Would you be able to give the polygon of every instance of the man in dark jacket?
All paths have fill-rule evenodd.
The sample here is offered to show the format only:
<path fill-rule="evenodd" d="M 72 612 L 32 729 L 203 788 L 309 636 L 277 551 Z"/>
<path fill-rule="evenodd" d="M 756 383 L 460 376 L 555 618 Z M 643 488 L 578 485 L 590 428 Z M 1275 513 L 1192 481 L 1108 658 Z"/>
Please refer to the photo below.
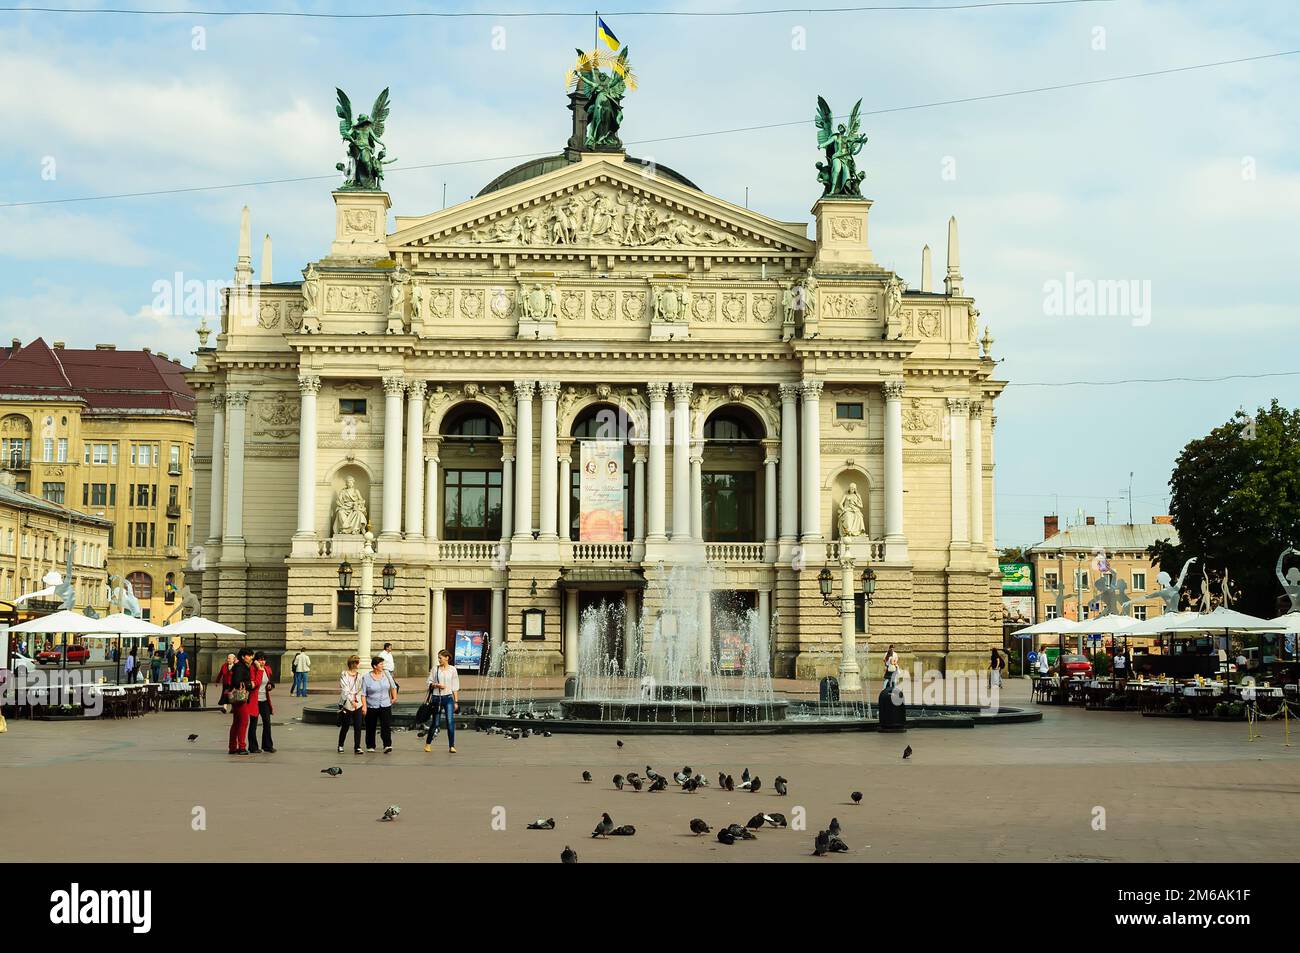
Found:
<path fill-rule="evenodd" d="M 256 686 L 254 679 L 253 662 L 253 650 L 246 647 L 239 650 L 236 663 L 230 671 L 228 686 L 231 694 L 232 720 L 229 738 L 229 755 L 245 755 L 249 754 L 247 744 L 249 720 L 253 712 L 257 711 Z M 247 697 L 242 701 L 237 700 L 232 693 L 239 690 L 247 691 Z"/>

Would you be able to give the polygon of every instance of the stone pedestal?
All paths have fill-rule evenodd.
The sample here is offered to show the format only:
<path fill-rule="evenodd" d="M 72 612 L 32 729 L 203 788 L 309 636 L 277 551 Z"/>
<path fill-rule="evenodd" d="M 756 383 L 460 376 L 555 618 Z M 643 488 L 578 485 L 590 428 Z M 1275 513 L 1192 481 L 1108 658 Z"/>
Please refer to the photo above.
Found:
<path fill-rule="evenodd" d="M 377 259 L 390 257 L 385 239 L 387 214 L 391 204 L 387 192 L 351 191 L 334 191 L 333 196 L 336 206 L 336 225 L 335 236 L 330 252 L 331 257 L 363 259 Z"/>
<path fill-rule="evenodd" d="M 876 267 L 868 241 L 868 213 L 872 204 L 870 200 L 858 198 L 822 198 L 815 203 L 811 213 L 815 216 L 817 248 L 813 263 L 813 271 L 849 271 L 869 267 Z"/>

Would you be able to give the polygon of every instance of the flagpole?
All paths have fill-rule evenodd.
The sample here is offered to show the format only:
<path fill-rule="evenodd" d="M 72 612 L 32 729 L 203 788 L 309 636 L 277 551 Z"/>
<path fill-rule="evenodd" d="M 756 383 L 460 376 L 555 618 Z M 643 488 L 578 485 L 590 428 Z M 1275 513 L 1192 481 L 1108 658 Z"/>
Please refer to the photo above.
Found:
<path fill-rule="evenodd" d="M 593 37 L 593 52 L 599 47 L 599 24 L 600 22 L 598 10 L 595 10 L 595 18 Z"/>

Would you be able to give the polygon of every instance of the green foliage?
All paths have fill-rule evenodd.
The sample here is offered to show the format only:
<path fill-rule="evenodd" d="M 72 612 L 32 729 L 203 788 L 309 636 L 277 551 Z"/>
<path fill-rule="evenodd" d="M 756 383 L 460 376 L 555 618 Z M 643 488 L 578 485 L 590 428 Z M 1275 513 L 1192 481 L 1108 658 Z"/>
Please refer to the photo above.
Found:
<path fill-rule="evenodd" d="M 1220 702 L 1215 705 L 1214 710 L 1215 717 L 1239 719 L 1244 717 L 1245 713 L 1245 707 L 1243 703 L 1237 702 Z"/>
<path fill-rule="evenodd" d="M 1168 701 L 1165 706 L 1165 711 L 1172 714 L 1178 714 L 1188 711 L 1183 698 L 1180 696 L 1175 696 Z"/>
<path fill-rule="evenodd" d="M 1214 579 L 1226 568 L 1240 597 L 1233 607 L 1251 614 L 1270 617 L 1278 612 L 1277 597 L 1282 593 L 1273 570 L 1279 553 L 1289 545 L 1300 545 L 1300 410 L 1286 410 L 1275 399 L 1268 409 L 1261 408 L 1253 418 L 1242 411 L 1204 437 L 1188 442 L 1179 456 L 1169 483 L 1171 494 L 1170 511 L 1181 542 L 1176 546 L 1160 542 L 1149 549 L 1153 561 L 1175 578 L 1185 558 L 1195 555 L 1200 559 L 1188 576 L 1186 591 L 1200 591 L 1200 574 L 1209 569 Z"/>
<path fill-rule="evenodd" d="M 1091 654 L 1091 661 L 1093 668 L 1094 675 L 1097 677 L 1107 677 L 1111 674 L 1112 666 L 1112 661 L 1110 656 L 1104 651 L 1098 651 Z"/>

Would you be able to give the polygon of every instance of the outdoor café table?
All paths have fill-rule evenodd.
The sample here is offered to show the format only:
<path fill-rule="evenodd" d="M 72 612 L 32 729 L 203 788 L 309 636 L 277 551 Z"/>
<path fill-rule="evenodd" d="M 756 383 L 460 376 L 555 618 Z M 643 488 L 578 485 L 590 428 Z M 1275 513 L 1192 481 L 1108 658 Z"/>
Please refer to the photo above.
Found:
<path fill-rule="evenodd" d="M 1115 688 L 1113 679 L 1092 679 L 1085 687 L 1086 700 L 1089 705 L 1103 705 L 1114 692 Z"/>

